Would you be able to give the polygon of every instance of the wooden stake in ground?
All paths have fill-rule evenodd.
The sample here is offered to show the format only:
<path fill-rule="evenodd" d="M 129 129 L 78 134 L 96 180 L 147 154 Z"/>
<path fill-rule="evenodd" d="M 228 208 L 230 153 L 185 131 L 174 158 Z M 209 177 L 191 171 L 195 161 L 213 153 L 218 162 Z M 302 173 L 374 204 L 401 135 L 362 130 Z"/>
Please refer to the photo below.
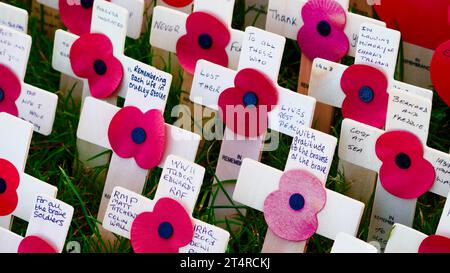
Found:
<path fill-rule="evenodd" d="M 0 113 L 0 167 L 3 177 L 0 181 L 1 189 L 4 189 L 0 195 L 1 197 L 6 198 L 9 196 L 17 196 L 17 202 L 13 204 L 13 201 L 6 203 L 2 200 L 2 205 L 0 209 L 0 228 L 10 229 L 12 222 L 14 216 L 28 222 L 32 217 L 34 202 L 39 195 L 43 195 L 56 197 L 57 192 L 57 188 L 49 184 L 24 173 L 26 163 L 30 144 L 33 133 L 33 126 L 29 123 L 11 115 L 6 113 Z M 13 198 L 8 200 L 14 200 Z"/>
<path fill-rule="evenodd" d="M 285 38 L 275 34 L 252 27 L 247 27 L 245 33 L 239 65 L 236 71 L 205 61 L 198 62 L 190 97 L 191 100 L 197 104 L 205 106 L 216 111 L 222 111 L 222 121 L 226 115 L 232 114 L 234 109 L 220 109 L 219 103 L 220 97 L 233 92 L 240 92 L 235 90 L 240 88 L 237 79 L 245 76 L 248 71 L 254 71 L 262 79 L 266 78 L 273 86 L 278 97 L 273 109 L 267 113 L 268 117 L 268 128 L 292 137 L 300 126 L 311 126 L 313 111 L 314 113 L 315 100 L 311 98 L 281 87 L 277 84 L 280 67 L 285 44 Z M 248 157 L 258 161 L 262 152 L 265 131 L 250 137 L 236 131 L 236 127 L 245 127 L 251 129 L 258 124 L 255 119 L 253 124 L 246 124 L 243 116 L 238 116 L 235 127 L 232 122 L 228 123 L 225 130 L 216 171 L 217 182 L 213 192 L 212 205 L 216 207 L 215 216 L 218 221 L 233 220 L 238 213 L 235 208 L 229 208 L 232 204 L 231 196 L 234 190 L 234 183 L 221 183 L 223 182 L 237 179 L 243 159 Z M 269 90 L 257 90 L 258 86 L 254 86 L 255 101 L 263 100 L 265 96 L 272 96 Z M 237 106 L 248 107 L 245 103 L 245 95 L 234 95 Z M 221 122 L 215 126 L 215 137 L 221 137 Z M 224 107 L 233 107 L 236 105 L 228 105 Z"/>
<path fill-rule="evenodd" d="M 132 233 L 139 224 L 137 219 L 143 214 L 154 213 L 158 213 L 154 208 L 160 201 L 168 198 L 180 204 L 186 211 L 186 215 L 190 216 L 193 227 L 193 235 L 192 240 L 186 240 L 184 244 L 174 251 L 182 253 L 223 253 L 226 251 L 230 235 L 224 230 L 194 218 L 192 216 L 203 181 L 205 170 L 204 168 L 187 160 L 176 156 L 171 155 L 166 159 L 154 200 L 151 200 L 139 194 L 127 190 L 117 186 L 113 191 L 103 222 L 104 228 L 116 234 L 132 240 L 132 245 L 136 253 L 140 253 L 148 251 L 142 249 L 140 240 L 134 238 L 138 236 L 139 232 Z M 174 229 L 174 234 L 181 232 L 172 223 L 168 222 Z M 163 246 L 156 251 L 165 253 L 168 249 Z M 143 231 L 151 233 L 151 227 L 148 227 L 148 231 Z M 125 211 L 129 213 L 122 213 Z"/>
<path fill-rule="evenodd" d="M 233 195 L 233 199 L 252 208 L 263 212 L 268 228 L 262 251 L 266 253 L 305 253 L 308 239 L 316 233 L 334 240 L 339 233 L 343 232 L 356 237 L 364 209 L 364 204 L 360 202 L 326 189 L 325 185 L 337 143 L 337 138 L 306 127 L 298 130 L 291 148 L 287 164 L 283 172 L 250 159 L 244 159 L 237 182 L 235 191 Z M 302 228 L 305 222 L 310 223 L 307 228 Z"/>
<path fill-rule="evenodd" d="M 450 237 L 450 195 L 449 195 L 443 210 L 435 235 L 429 236 L 404 225 L 399 224 L 395 224 L 390 232 L 390 236 L 386 246 L 385 253 L 450 253 L 449 243 Z"/>
<path fill-rule="evenodd" d="M 28 201 L 31 203 L 31 215 L 27 230 L 25 237 L 20 236 L 6 229 L 0 228 L 0 253 L 62 253 L 73 216 L 74 208 L 67 204 L 56 199 L 56 197 L 47 196 L 39 194 Z"/>

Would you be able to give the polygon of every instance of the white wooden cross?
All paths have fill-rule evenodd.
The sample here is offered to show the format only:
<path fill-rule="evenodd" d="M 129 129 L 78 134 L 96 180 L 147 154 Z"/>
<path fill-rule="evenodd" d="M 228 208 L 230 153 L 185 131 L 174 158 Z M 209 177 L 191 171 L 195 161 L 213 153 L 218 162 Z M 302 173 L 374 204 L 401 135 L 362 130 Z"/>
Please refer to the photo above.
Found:
<path fill-rule="evenodd" d="M 176 53 L 176 46 L 179 38 L 186 34 L 186 21 L 189 15 L 184 12 L 161 6 L 156 6 L 153 11 L 153 15 L 150 38 L 150 44 L 154 47 L 166 50 L 170 52 Z M 208 0 L 194 0 L 194 5 L 193 12 L 205 12 L 214 16 L 228 26 L 231 37 L 230 41 L 226 49 L 229 61 L 228 66 L 235 69 L 238 65 L 239 57 L 243 35 L 243 31 L 232 29 L 231 25 L 235 0 L 217 0 L 213 2 Z"/>
<path fill-rule="evenodd" d="M 450 191 L 450 155 L 427 147 L 426 143 L 431 115 L 431 102 L 424 98 L 399 90 L 392 89 L 390 93 L 386 127 L 386 131 L 399 130 L 410 132 L 419 138 L 424 146 L 424 158 L 434 166 L 436 176 L 434 184 L 430 191 L 441 196 L 447 196 Z M 413 222 L 416 204 L 416 199 L 404 199 L 396 197 L 385 190 L 378 178 L 369 231 L 369 241 L 377 241 L 383 250 L 387 241 L 388 231 L 394 223 L 398 223 L 411 226 Z M 377 156 L 375 150 L 376 141 L 385 131 L 345 118 L 342 125 L 339 149 L 339 157 L 343 160 L 379 173 L 382 163 Z"/>
<path fill-rule="evenodd" d="M 381 71 L 387 78 L 389 86 L 387 90 L 394 88 L 403 90 L 418 95 L 422 96 L 431 100 L 433 95 L 432 91 L 394 80 L 395 69 L 399 50 L 400 36 L 400 32 L 375 25 L 363 23 L 360 28 L 359 37 L 356 47 L 355 65 L 367 65 Z M 334 107 L 341 108 L 346 97 L 341 85 L 342 76 L 347 66 L 322 59 L 318 58 L 314 59 L 309 86 L 309 95 L 316 98 L 317 101 Z M 352 186 L 348 195 L 367 202 L 371 195 L 376 175 L 370 171 L 364 170 L 344 161 L 340 161 L 340 169 L 344 171 L 347 181 L 352 181 Z"/>
<path fill-rule="evenodd" d="M 0 19 L 0 25 L 1 25 L 14 29 L 19 32 L 25 33 L 26 34 L 27 33 L 28 25 L 28 13 L 26 10 L 1 2 L 0 2 L 0 14 L 2 14 L 2 17 Z"/>
<path fill-rule="evenodd" d="M 141 93 L 142 88 L 129 89 L 127 93 L 127 97 L 125 101 L 125 106 L 135 106 L 144 113 L 152 109 L 157 109 L 163 113 L 170 89 L 171 75 L 151 67 L 149 69 L 143 70 L 136 70 L 131 74 L 132 78 L 137 79 L 135 84 L 145 85 L 144 81 L 152 87 L 145 93 Z M 119 112 L 120 108 L 101 100 L 96 99 L 92 97 L 88 97 L 85 101 L 81 114 L 77 133 L 77 137 L 85 141 L 89 142 L 107 149 L 111 149 L 111 145 L 108 138 L 108 131 L 112 118 Z M 129 159 L 124 159 L 113 153 L 108 172 L 99 212 L 98 217 L 100 221 L 103 219 L 106 208 L 114 187 L 121 186 L 138 193 L 142 192 L 149 170 L 145 170 L 138 166 L 133 158 Z M 166 135 L 165 154 L 159 166 L 163 166 L 166 157 L 172 154 L 181 156 L 189 160 L 194 161 L 200 140 L 200 136 L 171 125 L 166 124 Z"/>
<path fill-rule="evenodd" d="M 32 43 L 31 36 L 26 34 L 4 26 L 0 26 L 0 38 L 2 42 L 0 45 L 0 64 L 6 66 L 17 78 L 21 85 L 20 96 L 15 102 L 18 112 L 18 116 L 34 125 L 34 130 L 40 134 L 47 135 L 51 133 L 55 117 L 58 97 L 54 94 L 26 83 L 24 81 Z M 10 91 L 4 86 L 0 86 L 3 102 L 8 96 Z"/>
<path fill-rule="evenodd" d="M 332 247 L 331 253 L 379 253 L 376 247 L 357 238 L 346 233 L 341 232 L 337 234 Z"/>
<path fill-rule="evenodd" d="M 32 237 L 37 237 L 47 244 L 57 253 L 61 253 L 63 250 L 72 219 L 74 210 L 73 207 L 53 197 L 44 195 L 38 195 L 29 200 L 32 206 L 30 219 L 25 238 L 14 233 L 6 229 L 0 227 L 0 253 L 26 253 L 28 252 L 23 252 L 24 242 Z M 28 247 L 38 247 L 29 242 Z"/>
<path fill-rule="evenodd" d="M 128 37 L 135 39 L 139 38 L 141 34 L 141 31 L 144 19 L 144 0 L 111 0 L 111 3 L 115 4 L 124 8 L 128 10 L 128 26 L 126 26 L 126 32 Z M 50 7 L 57 10 L 59 9 L 59 0 L 37 0 L 37 2 Z M 63 1 L 71 1 L 75 5 L 79 5 L 81 4 L 80 0 L 60 0 Z M 96 0 L 89 0 L 84 2 L 90 2 L 91 7 Z M 81 21 L 85 18 L 80 18 Z"/>
<path fill-rule="evenodd" d="M 269 128 L 286 135 L 293 136 L 298 128 L 302 126 L 311 127 L 315 104 L 315 99 L 305 96 L 282 87 L 277 84 L 285 43 L 285 38 L 275 34 L 253 27 L 247 27 L 245 33 L 242 46 L 242 51 L 237 72 L 230 69 L 202 60 L 197 63 L 197 68 L 195 73 L 190 96 L 191 101 L 218 111 L 218 100 L 221 93 L 227 89 L 234 86 L 234 79 L 238 72 L 247 68 L 253 68 L 264 74 L 275 83 L 278 93 L 278 105 L 269 114 Z M 219 181 L 236 180 L 243 158 L 259 159 L 263 144 L 264 136 L 253 138 L 243 138 L 226 128 L 223 139 L 216 172 Z M 219 191 L 215 200 L 215 205 L 229 205 L 230 202 L 224 191 Z M 232 209 L 221 209 L 217 216 L 220 220 L 220 214 L 229 215 L 237 212 Z M 222 185 L 231 197 L 234 185 L 228 183 Z"/>
<path fill-rule="evenodd" d="M 337 142 L 337 138 L 318 131 L 306 127 L 298 129 L 292 145 L 286 166 L 284 171 L 299 170 L 308 171 L 319 179 L 324 187 L 327 179 Z M 266 198 L 273 192 L 278 190 L 280 180 L 284 172 L 247 158 L 243 162 L 234 192 L 233 199 L 256 210 L 263 211 Z M 330 190 L 326 189 L 326 203 L 323 209 L 317 214 L 318 226 L 316 233 L 333 240 L 341 231 L 356 237 L 364 209 L 364 204 L 360 202 Z M 268 253 L 288 252 L 301 253 L 305 251 L 307 241 L 300 241 L 296 242 L 283 239 L 268 228 L 262 251 Z M 304 200 L 305 205 L 309 200 Z"/>
<path fill-rule="evenodd" d="M 153 207 L 160 198 L 170 198 L 178 202 L 183 205 L 187 212 L 192 216 L 203 181 L 205 169 L 200 166 L 180 157 L 170 155 L 166 160 L 156 193 L 155 198 L 151 200 L 141 195 L 120 187 L 115 187 L 103 221 L 103 228 L 123 237 L 130 239 L 130 234 L 134 219 L 141 213 L 152 211 Z M 180 248 L 180 253 L 223 253 L 226 251 L 230 235 L 227 231 L 214 226 L 199 220 L 192 217 L 194 228 L 194 236 L 191 242 L 184 247 Z"/>
<path fill-rule="evenodd" d="M 385 249 L 385 253 L 418 253 L 421 243 L 429 236 L 404 225 L 400 224 L 395 224 L 390 232 L 389 239 Z M 445 237 L 450 239 L 450 194 L 447 198 L 436 232 L 436 235 Z"/>
<path fill-rule="evenodd" d="M 266 26 L 266 30 L 297 41 L 297 35 L 300 29 L 304 24 L 301 12 L 303 7 L 309 0 L 269 0 L 268 12 Z M 330 0 L 330 1 L 339 3 L 346 12 L 346 22 L 344 31 L 349 40 L 349 50 L 347 55 L 351 56 L 355 56 L 359 30 L 361 25 L 365 23 L 369 23 L 376 24 L 380 26 L 385 26 L 384 22 L 346 11 L 349 9 L 349 0 Z"/>
<path fill-rule="evenodd" d="M 16 209 L 8 215 L 0 215 L 0 227 L 10 229 L 12 222 L 12 216 L 15 216 L 25 221 L 29 221 L 32 212 L 33 202 L 37 195 L 45 195 L 55 197 L 57 193 L 57 188 L 47 183 L 33 177 L 24 172 L 29 149 L 33 133 L 33 126 L 29 123 L 6 113 L 0 113 L 0 158 L 11 163 L 18 172 L 20 176 L 19 186 L 17 189 L 18 201 Z M 8 187 L 8 181 L 2 181 L 6 183 L 5 185 Z"/>

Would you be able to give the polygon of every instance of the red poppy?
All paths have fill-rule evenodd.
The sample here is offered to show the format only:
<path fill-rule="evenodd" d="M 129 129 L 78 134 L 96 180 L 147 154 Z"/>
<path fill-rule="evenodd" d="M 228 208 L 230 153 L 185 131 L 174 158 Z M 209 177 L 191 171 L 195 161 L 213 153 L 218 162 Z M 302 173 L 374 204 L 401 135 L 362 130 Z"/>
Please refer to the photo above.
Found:
<path fill-rule="evenodd" d="M 450 37 L 450 29 L 448 26 L 448 13 L 449 1 L 447 0 L 381 0 L 379 4 L 374 5 L 375 10 L 381 19 L 386 22 L 388 27 L 399 30 L 402 34 L 403 40 L 409 43 L 434 50 L 437 46 Z"/>
<path fill-rule="evenodd" d="M 94 0 L 59 0 L 59 13 L 61 20 L 67 28 L 69 32 L 78 35 L 89 33 L 91 24 L 92 16 L 92 9 Z M 105 0 L 109 2 L 111 0 Z"/>
<path fill-rule="evenodd" d="M 70 50 L 70 60 L 73 71 L 77 76 L 88 80 L 89 87 L 91 95 L 96 98 L 103 99 L 112 95 L 120 85 L 123 77 L 123 70 L 121 62 L 113 55 L 113 46 L 110 40 L 106 35 L 97 33 L 93 34 L 85 34 L 81 36 L 75 41 Z"/>
<path fill-rule="evenodd" d="M 20 180 L 20 176 L 18 171 L 14 165 L 9 161 L 4 159 L 0 159 L 0 216 L 5 216 L 9 215 L 14 212 L 17 206 L 18 202 L 18 197 L 17 190 L 19 186 Z"/>
<path fill-rule="evenodd" d="M 184 7 L 192 3 L 194 1 L 192 0 L 163 0 L 163 2 L 170 6 L 172 6 L 178 8 Z"/>
<path fill-rule="evenodd" d="M 137 164 L 144 169 L 151 169 L 159 165 L 164 155 L 166 138 L 164 118 L 159 110 L 150 110 L 144 114 L 137 107 L 129 106 L 121 109 L 113 118 L 109 126 L 108 133 L 109 141 L 114 152 L 119 156 L 123 158 L 135 158 Z"/>
<path fill-rule="evenodd" d="M 442 236 L 436 235 L 432 235 L 434 236 L 430 236 L 423 240 L 419 248 L 419 253 L 450 253 L 450 238 L 449 238 Z"/>
<path fill-rule="evenodd" d="M 192 74 L 194 73 L 197 61 L 203 59 L 225 67 L 228 67 L 228 56 L 226 50 L 225 50 L 230 41 L 231 37 L 228 27 L 225 24 L 215 17 L 205 12 L 195 12 L 190 14 L 186 23 L 186 34 L 177 40 L 176 50 L 179 61 L 184 70 Z"/>
<path fill-rule="evenodd" d="M 354 120 L 374 127 L 381 128 L 385 127 L 389 96 L 387 92 L 388 84 L 388 80 L 382 71 L 367 65 L 361 65 L 357 64 L 349 67 L 344 71 L 341 80 L 341 87 L 346 96 L 342 106 L 342 113 L 345 118 L 349 118 Z"/>
<path fill-rule="evenodd" d="M 344 31 L 346 24 L 346 11 L 342 8 L 340 4 L 332 0 L 309 0 L 303 7 L 301 13 L 304 24 L 300 29 L 297 36 L 297 42 L 303 53 L 311 60 L 317 58 L 321 58 L 335 62 L 341 60 L 347 53 L 349 49 L 349 40 Z"/>
<path fill-rule="evenodd" d="M 10 70 L 6 65 L 0 64 L 0 112 L 5 112 L 18 117 L 18 109 L 16 105 L 16 101 L 19 97 L 21 93 L 21 82 L 14 73 L 14 72 Z"/>
<path fill-rule="evenodd" d="M 376 155 L 383 162 L 379 172 L 379 177 L 381 184 L 386 191 L 397 197 L 404 199 L 412 199 L 417 198 L 427 192 L 433 186 L 436 175 L 433 165 L 424 158 L 424 150 L 423 145 L 419 139 L 413 134 L 406 131 L 391 131 L 385 133 L 378 138 L 376 142 Z"/>
<path fill-rule="evenodd" d="M 448 72 L 450 69 L 450 39 L 437 48 L 433 56 L 430 69 L 431 77 L 434 87 L 437 92 L 442 99 L 446 104 L 450 106 L 450 82 Z"/>
<path fill-rule="evenodd" d="M 292 241 L 303 241 L 309 239 L 316 231 L 318 227 L 318 222 L 317 215 L 324 207 L 326 203 L 326 192 L 324 187 L 320 180 L 312 174 L 303 170 L 292 170 L 283 174 L 280 180 L 279 189 L 268 196 L 264 203 L 264 217 L 271 231 L 281 238 Z"/>
<path fill-rule="evenodd" d="M 218 104 L 220 111 L 220 117 L 228 128 L 237 134 L 248 137 L 253 137 L 262 135 L 266 130 L 268 126 L 268 114 L 278 104 L 278 91 L 272 80 L 265 75 L 254 69 L 244 69 L 239 71 L 234 80 L 235 87 L 229 88 L 223 91 L 220 95 L 218 100 Z"/>
<path fill-rule="evenodd" d="M 161 198 L 156 203 L 152 212 L 146 212 L 142 213 L 136 217 L 132 224 L 131 231 L 131 242 L 134 252 L 139 253 L 178 253 L 180 248 L 189 244 L 193 238 L 194 234 L 194 226 L 190 216 L 184 207 L 176 201 L 170 198 Z"/>
<path fill-rule="evenodd" d="M 49 243 L 39 237 L 35 236 L 26 236 L 21 242 L 18 248 L 18 253 L 39 254 L 59 253 L 49 244 Z"/>

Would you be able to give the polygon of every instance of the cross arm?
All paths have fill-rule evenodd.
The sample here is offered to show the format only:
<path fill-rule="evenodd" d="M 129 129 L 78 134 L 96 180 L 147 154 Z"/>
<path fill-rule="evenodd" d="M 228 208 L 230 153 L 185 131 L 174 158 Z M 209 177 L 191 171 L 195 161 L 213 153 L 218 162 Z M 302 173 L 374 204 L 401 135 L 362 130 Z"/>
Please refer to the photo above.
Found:
<path fill-rule="evenodd" d="M 428 237 L 427 235 L 401 224 L 395 224 L 390 232 L 390 236 L 385 249 L 385 253 L 417 253 L 420 245 L 424 239 Z"/>
<path fill-rule="evenodd" d="M 0 253 L 17 253 L 18 248 L 23 238 L 23 237 L 16 234 L 7 229 L 0 227 Z"/>
<path fill-rule="evenodd" d="M 331 250 L 331 253 L 378 253 L 377 249 L 373 246 L 353 236 L 349 235 L 345 233 L 338 233 L 338 234 L 335 239 L 333 246 Z"/>
<path fill-rule="evenodd" d="M 450 238 L 450 193 L 447 197 L 446 203 L 443 210 L 437 229 L 436 234 Z"/>
<path fill-rule="evenodd" d="M 80 37 L 76 35 L 60 29 L 58 29 L 55 33 L 54 45 L 53 49 L 52 60 L 52 67 L 56 70 L 62 73 L 70 76 L 76 78 L 78 78 L 74 73 L 71 67 L 70 58 L 69 60 L 71 45 Z"/>

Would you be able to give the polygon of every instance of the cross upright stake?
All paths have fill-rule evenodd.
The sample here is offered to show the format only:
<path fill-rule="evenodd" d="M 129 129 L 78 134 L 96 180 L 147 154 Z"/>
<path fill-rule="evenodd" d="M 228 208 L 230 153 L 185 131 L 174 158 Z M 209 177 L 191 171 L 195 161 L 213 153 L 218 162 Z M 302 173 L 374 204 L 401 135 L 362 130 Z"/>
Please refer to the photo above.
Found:
<path fill-rule="evenodd" d="M 221 220 L 227 217 L 231 217 L 236 213 L 236 209 L 226 209 L 222 206 L 229 206 L 232 201 L 229 197 L 233 194 L 234 184 L 221 182 L 225 181 L 236 180 L 238 176 L 240 167 L 244 158 L 251 158 L 255 160 L 259 160 L 263 147 L 266 130 L 260 127 L 260 132 L 251 136 L 239 131 L 239 126 L 252 130 L 262 120 L 266 127 L 283 134 L 293 136 L 298 128 L 302 126 L 311 127 L 315 104 L 314 99 L 279 86 L 277 82 L 286 38 L 254 27 L 246 27 L 239 64 L 237 71 L 232 70 L 203 60 L 198 62 L 191 92 L 190 99 L 194 102 L 209 108 L 214 111 L 222 111 L 221 118 L 226 119 L 228 114 L 234 114 L 233 109 L 225 109 L 233 106 L 246 108 L 245 103 L 245 97 L 254 94 L 256 101 L 264 102 L 264 98 L 272 96 L 272 91 L 278 99 L 273 102 L 273 109 L 268 111 L 266 122 L 262 113 L 259 121 L 253 120 L 249 122 L 244 122 L 244 117 L 237 117 L 235 124 L 227 121 L 216 171 L 217 179 L 220 183 L 214 205 L 222 207 L 217 209 L 216 217 Z M 253 77 L 260 77 L 251 82 L 253 91 L 244 90 L 245 94 L 239 93 L 240 84 L 245 85 Z M 272 133 L 271 142 L 269 148 L 274 150 L 278 148 L 278 133 Z M 219 106 L 221 99 L 225 96 L 230 96 L 237 104 L 229 106 L 229 102 Z M 241 83 L 237 78 L 244 77 L 249 71 L 254 74 Z M 215 120 L 216 132 L 221 131 L 221 126 Z M 262 82 L 267 82 L 268 87 L 257 87 Z M 203 135 L 207 135 L 209 127 L 207 123 Z M 211 140 L 214 136 L 204 137 Z M 265 107 L 262 103 L 257 107 Z"/>
<path fill-rule="evenodd" d="M 431 115 L 431 103 L 428 99 L 400 90 L 392 89 L 389 93 L 389 101 L 386 126 L 386 131 L 349 119 L 343 120 L 339 150 L 339 157 L 343 160 L 379 173 L 369 229 L 368 241 L 378 241 L 383 251 L 387 242 L 388 232 L 394 223 L 412 226 L 416 205 L 417 198 L 428 191 L 435 193 L 442 196 L 447 196 L 450 191 L 449 183 L 450 179 L 448 162 L 450 162 L 450 155 L 430 148 L 426 146 Z"/>
<path fill-rule="evenodd" d="M 299 128 L 295 136 L 284 172 L 250 159 L 244 159 L 233 195 L 233 199 L 251 208 L 264 212 L 264 217 L 269 226 L 264 243 L 262 251 L 266 253 L 302 253 L 306 250 L 307 240 L 316 233 L 333 240 L 341 232 L 356 236 L 364 209 L 364 204 L 333 191 L 325 189 L 325 183 L 327 179 L 337 142 L 336 138 L 312 129 L 304 127 Z"/>
<path fill-rule="evenodd" d="M 386 246 L 385 253 L 419 253 L 417 252 L 426 253 L 428 249 L 424 248 L 425 244 L 432 247 L 445 245 L 448 247 L 444 250 L 443 248 L 433 249 L 429 252 L 442 252 L 449 253 L 450 251 L 449 245 L 450 237 L 450 194 L 447 198 L 436 232 L 434 236 L 428 236 L 407 226 L 400 224 L 395 224 L 390 232 L 390 236 Z M 448 242 L 445 244 L 439 244 L 439 242 Z"/>
<path fill-rule="evenodd" d="M 316 58 L 313 63 L 309 88 L 309 94 L 322 103 L 333 107 L 342 108 L 343 118 L 350 118 L 382 128 L 384 124 L 387 101 L 387 91 L 393 88 L 404 90 L 431 100 L 433 95 L 432 91 L 394 80 L 394 75 L 399 50 L 400 32 L 371 24 L 362 24 L 360 30 L 356 49 L 355 64 L 349 67 L 323 59 Z M 348 195 L 366 203 L 369 201 L 376 179 L 376 173 L 365 170 L 341 160 L 339 167 L 345 174 L 346 180 L 352 182 Z M 363 96 L 364 86 L 370 87 L 368 93 L 372 98 Z"/>
<path fill-rule="evenodd" d="M 145 252 L 140 245 L 143 242 L 133 239 L 139 236 L 139 232 L 134 232 L 139 224 L 135 221 L 141 214 L 152 210 L 159 200 L 169 198 L 177 202 L 184 207 L 186 214 L 192 219 L 194 235 L 190 240 L 186 240 L 176 251 L 182 253 L 222 253 L 226 251 L 230 235 L 227 231 L 221 229 L 192 217 L 193 212 L 202 186 L 205 169 L 200 166 L 182 158 L 171 155 L 166 160 L 156 193 L 155 198 L 151 200 L 139 194 L 127 190 L 120 187 L 115 188 L 108 206 L 103 223 L 105 229 L 121 236 L 132 240 L 132 245 L 136 252 Z M 147 234 L 149 237 L 156 232 L 151 230 L 148 226 Z M 173 217 L 180 217 L 175 211 L 171 210 Z M 182 232 L 174 227 L 174 234 Z M 147 239 L 147 243 L 157 244 L 158 243 Z M 165 248 L 160 248 L 157 252 L 163 252 Z"/>
<path fill-rule="evenodd" d="M 31 215 L 25 238 L 14 233 L 6 229 L 0 227 L 0 253 L 61 253 L 63 250 L 72 219 L 74 210 L 72 206 L 58 200 L 54 197 L 43 195 L 38 195 L 29 200 L 32 205 Z"/>
<path fill-rule="evenodd" d="M 37 195 L 45 195 L 55 197 L 57 192 L 57 188 L 49 184 L 24 173 L 27 158 L 33 132 L 33 126 L 29 123 L 6 113 L 0 113 L 0 169 L 1 167 L 0 192 L 0 226 L 6 229 L 10 229 L 12 222 L 12 215 L 28 222 L 32 214 L 33 202 Z M 17 196 L 17 202 L 10 202 L 16 198 L 8 198 L 12 196 Z"/>

